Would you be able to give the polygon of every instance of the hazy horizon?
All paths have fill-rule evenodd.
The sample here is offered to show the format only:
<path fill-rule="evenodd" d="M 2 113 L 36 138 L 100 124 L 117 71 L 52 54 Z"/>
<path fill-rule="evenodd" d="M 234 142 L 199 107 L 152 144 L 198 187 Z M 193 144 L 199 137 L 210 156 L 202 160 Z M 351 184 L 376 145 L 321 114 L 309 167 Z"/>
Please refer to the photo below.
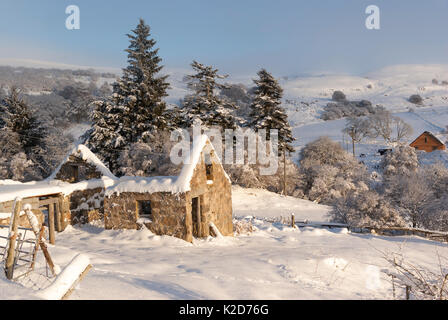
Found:
<path fill-rule="evenodd" d="M 446 17 L 448 0 L 414 1 L 375 1 L 353 0 L 337 1 L 323 0 L 311 2 L 282 0 L 274 3 L 262 0 L 256 1 L 221 3 L 199 0 L 191 3 L 175 0 L 163 2 L 151 1 L 145 2 L 129 1 L 89 2 L 85 0 L 69 1 L 58 1 L 46 0 L 35 2 L 4 0 L 0 5 L 0 26 L 5 32 L 0 33 L 0 41 L 4 44 L 0 53 L 0 61 L 34 61 L 118 71 L 126 65 L 127 33 L 136 26 L 141 16 L 151 27 L 151 34 L 156 40 L 162 62 L 169 70 L 189 70 L 191 61 L 195 59 L 203 63 L 214 65 L 224 73 L 238 76 L 255 74 L 262 66 L 278 76 L 288 76 L 314 74 L 347 74 L 360 75 L 392 65 L 403 64 L 448 64 L 448 44 L 443 41 L 448 24 Z M 65 7 L 73 4 L 80 7 L 81 30 L 66 30 L 65 25 Z M 369 30 L 365 27 L 366 7 L 373 4 L 380 8 L 381 30 Z"/>

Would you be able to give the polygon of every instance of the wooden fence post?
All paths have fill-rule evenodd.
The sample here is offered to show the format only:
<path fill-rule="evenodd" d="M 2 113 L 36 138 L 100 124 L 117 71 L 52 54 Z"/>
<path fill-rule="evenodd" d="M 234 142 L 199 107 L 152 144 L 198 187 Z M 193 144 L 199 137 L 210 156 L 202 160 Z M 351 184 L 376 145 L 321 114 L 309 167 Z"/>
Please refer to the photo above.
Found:
<path fill-rule="evenodd" d="M 395 277 L 394 275 L 391 275 L 392 281 L 393 296 L 394 300 L 395 298 Z"/>
<path fill-rule="evenodd" d="M 47 247 L 43 238 L 44 230 L 45 227 L 42 225 L 40 230 L 39 231 L 39 226 L 36 218 L 30 209 L 26 210 L 27 217 L 34 233 L 36 237 L 37 241 L 36 241 L 42 250 L 43 253 L 49 267 L 53 275 L 56 275 L 54 268 L 54 264 L 48 251 Z M 37 248 L 36 248 L 34 253 L 33 254 L 33 261 L 32 266 L 34 269 L 34 264 L 35 256 L 37 253 Z"/>
<path fill-rule="evenodd" d="M 66 227 L 65 215 L 64 208 L 64 200 L 63 196 L 59 196 L 58 200 L 58 204 L 60 213 L 60 228 L 61 226 L 60 232 L 64 231 Z"/>
<path fill-rule="evenodd" d="M 410 300 L 410 291 L 411 287 L 407 285 L 406 286 L 406 300 Z"/>
<path fill-rule="evenodd" d="M 51 204 L 50 202 L 49 207 L 49 214 L 48 218 L 49 230 L 49 240 L 50 244 L 54 245 L 55 243 L 55 214 L 54 210 L 55 204 Z"/>
<path fill-rule="evenodd" d="M 55 209 L 56 215 L 56 231 L 58 232 L 62 232 L 62 217 L 61 208 L 59 200 L 58 201 L 55 205 L 56 211 Z"/>
<path fill-rule="evenodd" d="M 291 227 L 293 228 L 297 227 L 295 225 L 295 217 L 294 213 L 292 213 L 291 220 Z"/>
<path fill-rule="evenodd" d="M 22 204 L 21 199 L 16 198 L 14 205 L 10 223 L 9 236 L 7 252 L 7 256 L 5 266 L 5 270 L 7 279 L 11 280 L 13 279 L 14 265 L 15 261 L 16 245 L 18 233 L 18 222 L 21 208 Z"/>
<path fill-rule="evenodd" d="M 90 263 L 86 268 L 80 275 L 77 280 L 73 283 L 69 290 L 65 293 L 61 299 L 62 300 L 67 300 L 74 290 L 78 284 L 80 282 L 81 282 L 84 277 L 85 277 L 92 267 L 92 266 Z"/>

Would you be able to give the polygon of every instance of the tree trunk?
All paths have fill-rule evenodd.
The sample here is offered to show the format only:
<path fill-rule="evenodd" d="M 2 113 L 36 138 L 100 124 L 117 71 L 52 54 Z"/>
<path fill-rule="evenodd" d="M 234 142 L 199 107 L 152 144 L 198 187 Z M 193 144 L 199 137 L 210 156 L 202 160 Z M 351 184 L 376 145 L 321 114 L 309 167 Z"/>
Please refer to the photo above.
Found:
<path fill-rule="evenodd" d="M 6 275 L 7 279 L 12 280 L 13 278 L 14 267 L 16 250 L 17 239 L 18 233 L 18 221 L 22 204 L 21 200 L 15 199 L 14 205 L 13 212 L 11 216 L 10 226 L 10 230 L 7 253 L 6 261 L 5 266 Z"/>
<path fill-rule="evenodd" d="M 288 195 L 286 193 L 286 152 L 287 151 L 283 150 L 283 163 L 284 161 L 283 168 L 283 192 L 284 196 Z"/>
<path fill-rule="evenodd" d="M 352 139 L 352 144 L 353 156 L 356 157 L 355 152 L 355 142 L 353 138 Z"/>

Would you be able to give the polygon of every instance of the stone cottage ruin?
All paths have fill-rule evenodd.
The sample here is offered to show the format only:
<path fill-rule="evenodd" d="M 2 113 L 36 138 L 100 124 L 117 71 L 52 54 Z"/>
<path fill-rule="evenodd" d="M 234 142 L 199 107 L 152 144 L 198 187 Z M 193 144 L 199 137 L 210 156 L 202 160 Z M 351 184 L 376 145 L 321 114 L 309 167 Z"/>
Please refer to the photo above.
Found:
<path fill-rule="evenodd" d="M 109 229 L 116 228 L 138 228 L 140 224 L 145 224 L 153 233 L 172 235 L 190 242 L 193 237 L 208 237 L 211 233 L 211 224 L 215 225 L 223 235 L 233 235 L 232 214 L 231 183 L 220 162 L 207 136 L 201 136 L 193 147 L 189 163 L 184 164 L 180 175 L 176 177 L 157 177 L 121 178 L 114 186 L 107 188 L 104 200 L 105 222 L 105 227 Z"/>
<path fill-rule="evenodd" d="M 23 198 L 23 203 L 30 203 L 35 214 L 47 217 L 47 224 L 54 221 L 56 231 L 63 231 L 68 224 L 85 223 L 104 218 L 105 229 L 139 229 L 144 225 L 156 234 L 174 236 L 191 242 L 194 237 L 205 237 L 219 233 L 226 235 L 233 235 L 231 187 L 231 182 L 214 150 L 209 138 L 204 135 L 195 139 L 188 161 L 184 163 L 179 176 L 165 177 L 115 177 L 105 165 L 84 145 L 77 145 L 50 177 L 46 181 L 25 183 L 0 181 L 0 214 L 6 221 L 0 220 L 0 224 L 8 224 L 6 217 L 12 212 L 13 201 L 17 197 Z"/>

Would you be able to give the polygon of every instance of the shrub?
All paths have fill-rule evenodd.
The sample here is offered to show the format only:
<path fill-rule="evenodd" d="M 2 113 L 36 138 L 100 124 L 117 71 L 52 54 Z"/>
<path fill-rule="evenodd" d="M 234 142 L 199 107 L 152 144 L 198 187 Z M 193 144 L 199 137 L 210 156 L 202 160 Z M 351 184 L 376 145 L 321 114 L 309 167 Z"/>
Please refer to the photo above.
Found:
<path fill-rule="evenodd" d="M 299 179 L 303 193 L 310 200 L 331 204 L 334 199 L 345 196 L 351 190 L 363 187 L 361 182 L 363 181 L 367 173 L 364 166 L 358 162 L 355 158 L 344 150 L 339 143 L 333 141 L 327 137 L 322 137 L 308 144 L 301 150 L 300 157 L 300 174 Z"/>
<path fill-rule="evenodd" d="M 383 169 L 383 173 L 386 178 L 390 176 L 397 175 L 409 175 L 417 170 L 418 166 L 418 158 L 415 149 L 407 145 L 400 145 L 392 151 L 387 153 L 383 158 L 379 166 Z"/>
<path fill-rule="evenodd" d="M 340 102 L 341 101 L 345 101 L 346 99 L 346 95 L 341 91 L 334 91 L 332 96 L 332 100 Z"/>
<path fill-rule="evenodd" d="M 256 231 L 256 227 L 254 227 L 251 220 L 244 219 L 240 220 L 239 219 L 235 219 L 233 220 L 234 234 L 237 235 L 248 235 L 251 233 Z"/>
<path fill-rule="evenodd" d="M 341 198 L 336 201 L 330 215 L 332 221 L 349 224 L 350 226 L 361 227 L 401 227 L 405 224 L 398 211 L 390 204 L 388 200 L 376 192 L 377 191 L 361 189 L 362 190 L 355 190 L 350 192 L 346 198 Z"/>
<path fill-rule="evenodd" d="M 419 105 L 423 103 L 423 100 L 421 96 L 417 94 L 413 95 L 412 94 L 409 98 L 409 102 L 410 102 L 414 104 L 419 104 Z"/>
<path fill-rule="evenodd" d="M 355 101 L 345 101 L 347 100 L 335 103 L 333 102 L 328 103 L 321 115 L 321 119 L 326 120 L 324 121 L 339 119 L 345 117 L 359 117 L 368 115 L 375 112 L 371 102 L 367 100 Z"/>

